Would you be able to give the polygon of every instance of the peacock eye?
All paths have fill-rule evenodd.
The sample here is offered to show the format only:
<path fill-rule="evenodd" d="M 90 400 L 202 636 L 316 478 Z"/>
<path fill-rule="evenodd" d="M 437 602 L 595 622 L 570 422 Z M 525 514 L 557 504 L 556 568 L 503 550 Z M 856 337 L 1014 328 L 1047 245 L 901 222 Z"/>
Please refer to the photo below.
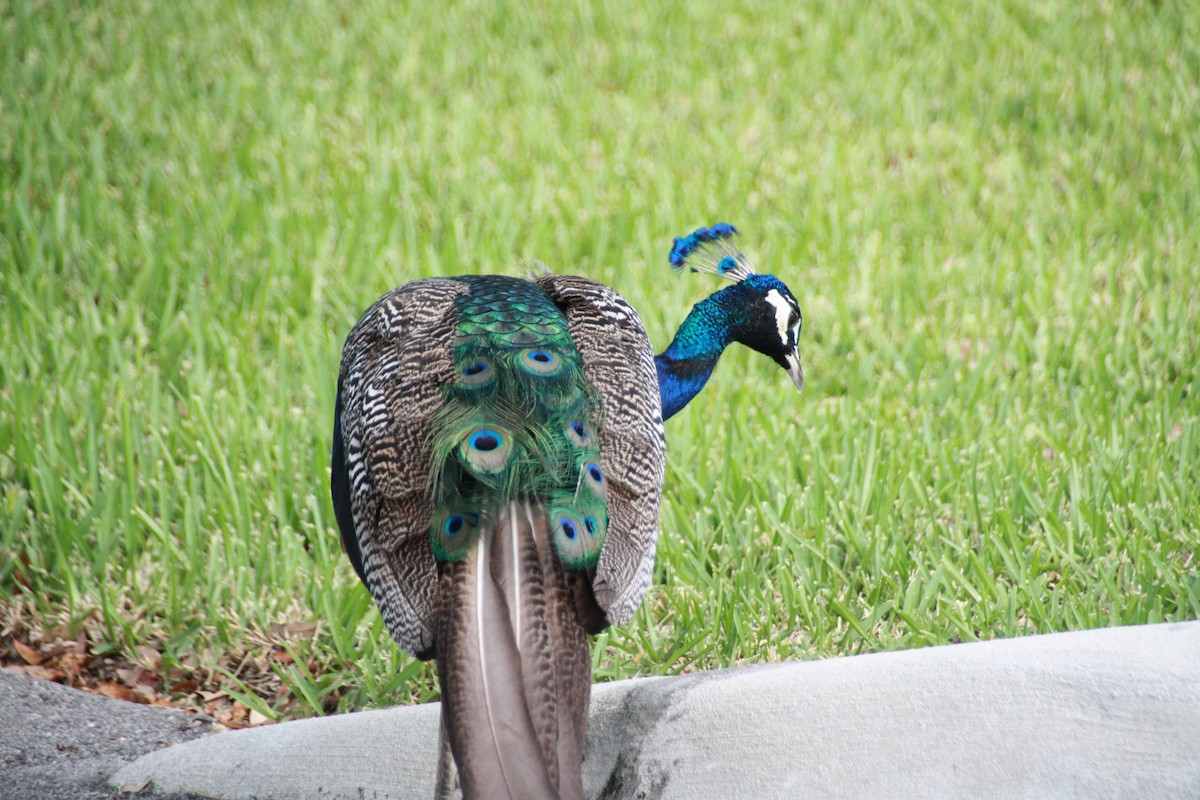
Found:
<path fill-rule="evenodd" d="M 789 316 L 788 323 L 788 328 L 790 329 L 795 328 L 799 320 L 799 315 L 796 311 L 792 311 Z"/>
<path fill-rule="evenodd" d="M 469 385 L 481 386 L 491 382 L 494 376 L 492 370 L 491 365 L 488 360 L 481 358 L 471 361 L 461 368 L 462 382 Z"/>
<path fill-rule="evenodd" d="M 473 434 L 468 441 L 469 446 L 474 449 L 485 452 L 489 452 L 497 449 L 502 443 L 502 437 L 494 431 L 487 429 L 483 429 Z"/>
<path fill-rule="evenodd" d="M 569 438 L 576 446 L 583 447 L 587 446 L 591 439 L 591 435 L 584 423 L 577 420 L 571 422 L 567 427 L 566 431 Z"/>
<path fill-rule="evenodd" d="M 578 537 L 578 530 L 573 522 L 565 517 L 560 519 L 560 527 L 567 539 L 573 541 Z"/>
<path fill-rule="evenodd" d="M 558 355 L 545 349 L 533 348 L 522 352 L 520 358 L 521 365 L 528 371 L 542 375 L 550 375 L 559 373 L 562 365 Z"/>

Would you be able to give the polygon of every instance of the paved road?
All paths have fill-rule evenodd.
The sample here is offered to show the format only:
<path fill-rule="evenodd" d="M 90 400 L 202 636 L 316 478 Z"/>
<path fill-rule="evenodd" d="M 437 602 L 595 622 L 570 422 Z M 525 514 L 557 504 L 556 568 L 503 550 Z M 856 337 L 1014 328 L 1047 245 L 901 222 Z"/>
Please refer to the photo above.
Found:
<path fill-rule="evenodd" d="M 185 713 L 118 701 L 0 669 L 0 800 L 128 800 L 136 795 L 115 793 L 106 783 L 112 772 L 144 754 L 206 735 L 210 725 Z M 189 796 L 176 794 L 170 800 L 194 800 Z"/>

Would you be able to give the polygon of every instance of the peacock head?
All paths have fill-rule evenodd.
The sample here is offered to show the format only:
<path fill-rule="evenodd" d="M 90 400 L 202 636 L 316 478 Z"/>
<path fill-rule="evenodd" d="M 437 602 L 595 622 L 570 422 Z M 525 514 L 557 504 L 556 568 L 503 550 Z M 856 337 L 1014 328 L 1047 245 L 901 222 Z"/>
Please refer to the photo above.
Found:
<path fill-rule="evenodd" d="M 766 355 L 787 371 L 799 391 L 803 389 L 804 375 L 798 348 L 798 340 L 803 320 L 797 300 L 785 284 L 774 275 L 754 273 L 744 255 L 731 240 L 739 234 L 735 227 L 726 223 L 720 223 L 706 228 L 702 227 L 684 237 L 674 238 L 669 263 L 677 273 L 689 268 L 692 272 L 708 272 L 732 280 L 734 284 L 714 294 L 712 299 L 725 315 L 731 339 Z"/>

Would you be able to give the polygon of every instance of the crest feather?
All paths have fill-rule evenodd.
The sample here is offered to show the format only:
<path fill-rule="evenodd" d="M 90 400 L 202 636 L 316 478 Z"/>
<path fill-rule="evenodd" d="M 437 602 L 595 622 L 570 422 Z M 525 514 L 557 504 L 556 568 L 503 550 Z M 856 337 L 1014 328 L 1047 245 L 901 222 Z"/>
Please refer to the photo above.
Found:
<path fill-rule="evenodd" d="M 702 227 L 683 237 L 674 238 L 669 257 L 670 264 L 675 273 L 680 273 L 686 268 L 694 272 L 707 272 L 739 283 L 754 273 L 746 257 L 734 244 L 733 238 L 739 234 L 735 227 L 727 223 L 718 223 L 709 227 Z"/>

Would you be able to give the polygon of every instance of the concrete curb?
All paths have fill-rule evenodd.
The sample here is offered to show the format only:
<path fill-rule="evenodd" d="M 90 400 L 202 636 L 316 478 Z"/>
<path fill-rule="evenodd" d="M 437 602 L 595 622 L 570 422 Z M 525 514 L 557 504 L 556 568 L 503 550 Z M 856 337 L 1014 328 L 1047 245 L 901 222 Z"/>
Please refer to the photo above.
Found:
<path fill-rule="evenodd" d="M 595 686 L 583 777 L 591 798 L 879 798 L 883 797 L 1060 798 L 1200 798 L 1200 621 L 1066 633 L 809 662 L 782 663 L 671 678 L 633 680 Z M 115 773 L 113 785 L 234 800 L 281 798 L 428 798 L 432 794 L 438 708 L 433 705 L 366 712 L 220 734 L 146 755 Z"/>

